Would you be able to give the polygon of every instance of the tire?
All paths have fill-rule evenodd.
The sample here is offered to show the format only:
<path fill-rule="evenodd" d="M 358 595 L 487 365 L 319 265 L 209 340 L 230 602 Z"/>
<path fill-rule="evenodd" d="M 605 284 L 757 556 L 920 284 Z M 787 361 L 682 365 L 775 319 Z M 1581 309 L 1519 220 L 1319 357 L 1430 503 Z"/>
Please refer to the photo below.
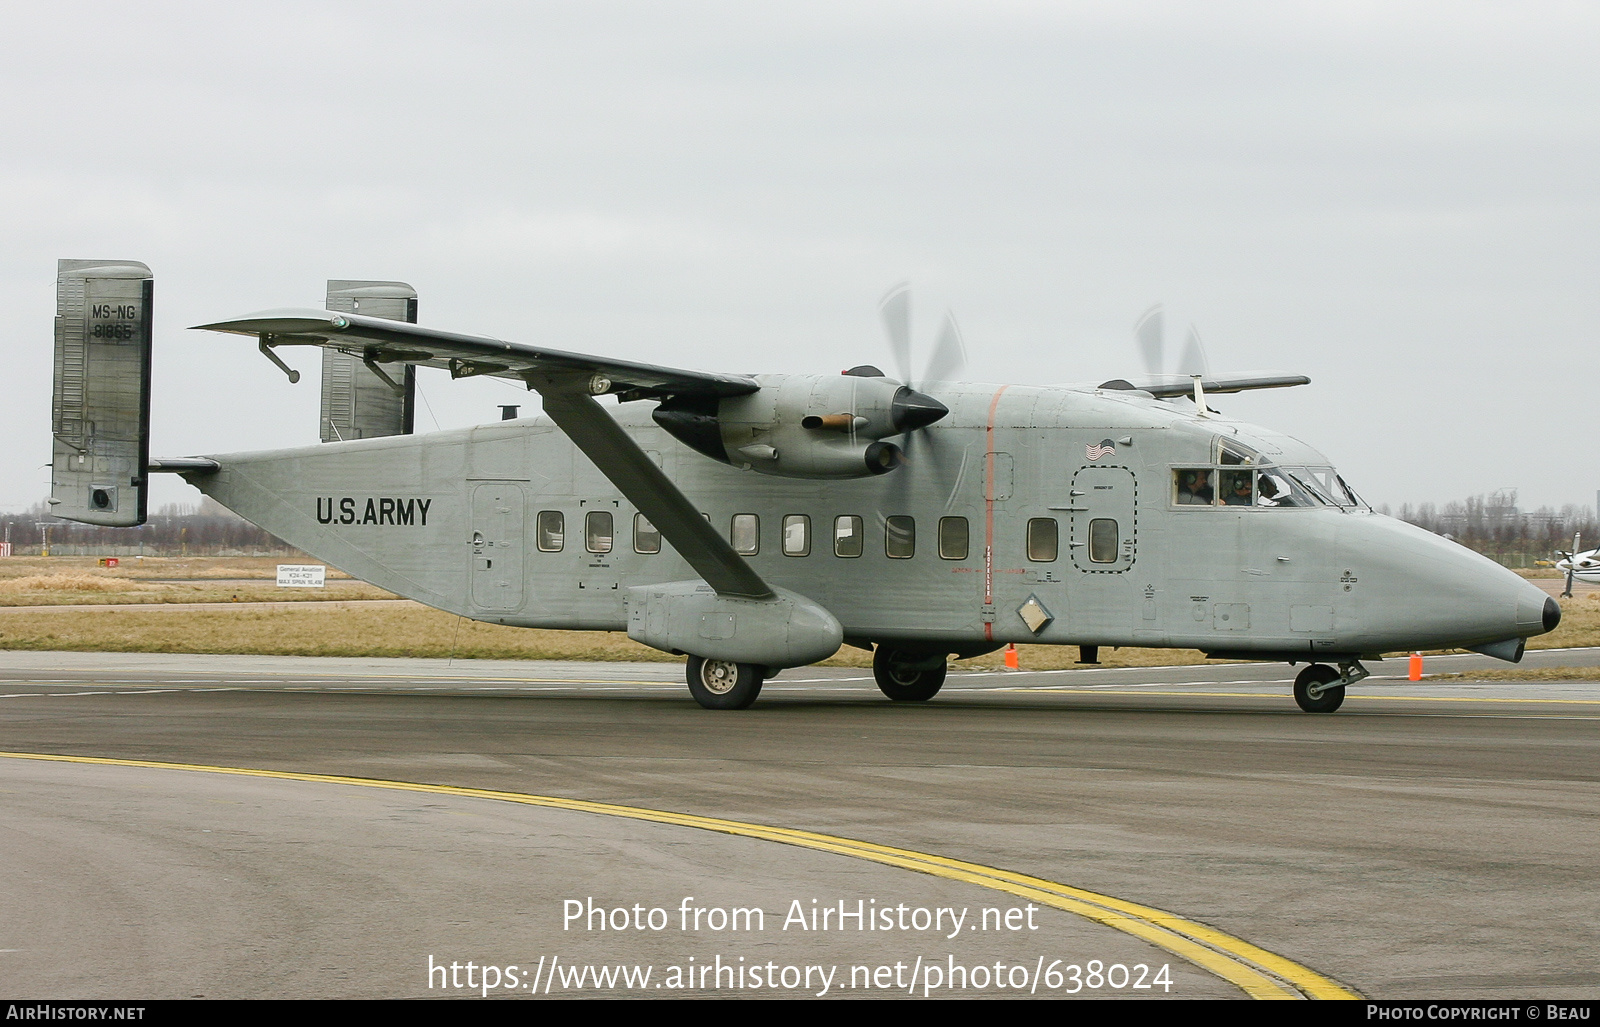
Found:
<path fill-rule="evenodd" d="M 1310 713 L 1331 713 L 1340 708 L 1345 696 L 1344 686 L 1326 687 L 1341 677 L 1333 667 L 1320 664 L 1314 664 L 1307 667 L 1297 675 L 1294 685 L 1294 697 L 1301 710 Z M 1313 686 L 1320 686 L 1319 693 L 1314 699 L 1310 693 Z"/>
<path fill-rule="evenodd" d="M 873 670 L 875 680 L 882 692 L 891 700 L 897 702 L 924 702 L 933 697 L 941 688 L 947 675 L 947 664 L 942 660 L 934 667 L 924 667 L 917 665 L 928 659 L 880 645 L 874 653 Z"/>
<path fill-rule="evenodd" d="M 692 696 L 703 708 L 717 710 L 745 710 L 757 700 L 763 683 L 762 668 L 754 665 L 689 656 L 686 666 L 686 679 Z"/>

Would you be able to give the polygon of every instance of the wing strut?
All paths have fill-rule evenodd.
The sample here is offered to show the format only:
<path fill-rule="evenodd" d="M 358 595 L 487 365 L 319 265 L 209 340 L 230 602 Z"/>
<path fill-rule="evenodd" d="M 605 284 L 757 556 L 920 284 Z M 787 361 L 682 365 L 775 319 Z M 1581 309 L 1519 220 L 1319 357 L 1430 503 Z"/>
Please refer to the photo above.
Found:
<path fill-rule="evenodd" d="M 775 593 L 718 532 L 613 418 L 585 390 L 587 378 L 528 376 L 529 385 L 543 397 L 545 412 L 642 514 L 653 524 L 688 563 L 719 594 L 763 600 L 773 598 Z"/>

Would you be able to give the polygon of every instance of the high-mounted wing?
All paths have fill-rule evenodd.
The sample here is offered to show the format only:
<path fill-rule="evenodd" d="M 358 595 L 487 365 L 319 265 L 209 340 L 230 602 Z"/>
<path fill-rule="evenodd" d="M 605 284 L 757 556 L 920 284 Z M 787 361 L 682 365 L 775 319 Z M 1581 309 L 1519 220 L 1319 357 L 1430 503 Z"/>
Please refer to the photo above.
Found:
<path fill-rule="evenodd" d="M 616 392 L 622 399 L 741 395 L 759 390 L 759 384 L 747 377 L 671 369 L 440 331 L 392 320 L 323 311 L 290 309 L 265 312 L 198 328 L 257 336 L 262 351 L 279 363 L 271 348 L 283 345 L 314 345 L 354 353 L 382 377 L 382 363 L 420 364 L 449 369 L 455 378 L 485 374 L 519 380 L 542 395 L 546 413 L 718 594 L 754 599 L 774 600 L 773 591 L 593 397 Z"/>
<path fill-rule="evenodd" d="M 683 370 L 507 342 L 502 340 L 435 330 L 407 323 L 355 314 L 292 308 L 265 311 L 230 320 L 196 327 L 215 331 L 257 336 L 264 353 L 276 359 L 271 350 L 279 346 L 308 345 L 333 348 L 359 356 L 377 372 L 385 363 L 414 364 L 448 369 L 454 377 L 489 375 L 529 382 L 531 377 L 583 376 L 590 394 L 613 393 L 623 399 L 662 398 L 669 396 L 734 396 L 756 392 L 760 386 L 748 376 Z"/>
<path fill-rule="evenodd" d="M 1290 387 L 1309 384 L 1309 376 L 1262 370 L 1208 375 L 1201 378 L 1201 386 L 1206 394 L 1224 394 L 1263 389 Z M 1098 386 L 1103 389 L 1134 390 L 1147 392 L 1158 398 L 1166 398 L 1193 395 L 1194 379 L 1189 375 L 1161 374 L 1110 380 Z"/>

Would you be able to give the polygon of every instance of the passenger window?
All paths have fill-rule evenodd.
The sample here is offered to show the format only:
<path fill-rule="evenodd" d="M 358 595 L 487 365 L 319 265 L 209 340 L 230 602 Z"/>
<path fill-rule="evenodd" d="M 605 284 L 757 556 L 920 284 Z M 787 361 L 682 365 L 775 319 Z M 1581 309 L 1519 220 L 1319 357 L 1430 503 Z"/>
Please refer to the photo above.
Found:
<path fill-rule="evenodd" d="M 536 526 L 537 547 L 541 552 L 561 552 L 564 545 L 564 514 L 559 511 L 540 511 L 537 515 Z"/>
<path fill-rule="evenodd" d="M 1027 553 L 1029 561 L 1040 562 L 1051 562 L 1056 560 L 1058 555 L 1058 522 L 1052 518 L 1033 518 L 1027 522 Z"/>
<path fill-rule="evenodd" d="M 864 536 L 863 521 L 860 516 L 842 515 L 835 518 L 834 537 L 834 552 L 837 557 L 853 558 L 862 556 L 864 546 Z"/>
<path fill-rule="evenodd" d="M 759 550 L 759 517 L 753 514 L 735 514 L 732 519 L 730 534 L 730 540 L 733 547 L 739 554 L 748 556 L 757 554 Z"/>
<path fill-rule="evenodd" d="M 1252 481 L 1253 471 L 1222 469 L 1217 472 L 1217 479 L 1222 505 L 1247 506 L 1253 505 Z"/>
<path fill-rule="evenodd" d="M 1195 468 L 1193 469 L 1178 469 L 1173 472 L 1174 502 L 1179 505 L 1197 505 L 1208 506 L 1214 504 L 1215 492 L 1212 482 L 1212 476 L 1215 472 L 1209 468 Z"/>
<path fill-rule="evenodd" d="M 969 553 L 969 531 L 968 522 L 965 517 L 945 517 L 940 519 L 938 529 L 938 549 L 940 558 L 948 560 L 965 560 Z"/>
<path fill-rule="evenodd" d="M 635 552 L 643 554 L 658 554 L 661 550 L 661 534 L 642 513 L 635 513 L 633 534 Z"/>
<path fill-rule="evenodd" d="M 915 546 L 915 528 L 914 517 L 899 515 L 886 518 L 885 547 L 886 556 L 895 559 L 909 559 L 914 556 Z"/>
<path fill-rule="evenodd" d="M 782 524 L 782 547 L 784 555 L 798 557 L 808 556 L 810 552 L 810 530 L 809 517 L 805 515 L 785 515 Z"/>
<path fill-rule="evenodd" d="M 585 529 L 585 542 L 587 550 L 592 553 L 608 553 L 612 550 L 613 534 L 613 520 L 611 512 L 593 511 L 586 514 Z"/>
<path fill-rule="evenodd" d="M 1113 519 L 1100 518 L 1091 520 L 1089 527 L 1089 556 L 1092 563 L 1115 563 L 1118 556 L 1119 534 L 1117 522 Z"/>

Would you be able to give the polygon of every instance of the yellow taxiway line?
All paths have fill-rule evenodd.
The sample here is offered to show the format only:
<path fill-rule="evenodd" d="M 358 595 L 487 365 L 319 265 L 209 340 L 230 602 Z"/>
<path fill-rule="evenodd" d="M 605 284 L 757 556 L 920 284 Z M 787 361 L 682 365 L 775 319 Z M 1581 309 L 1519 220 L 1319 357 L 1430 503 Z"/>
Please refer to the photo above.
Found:
<path fill-rule="evenodd" d="M 992 689 L 1012 693 L 1057 693 L 1095 695 L 1185 697 L 1278 698 L 1283 696 L 1278 692 L 1227 693 L 1188 691 L 1160 691 L 1139 689 L 1080 688 L 1041 686 L 1037 687 L 1015 687 Z M 1358 692 L 1346 698 L 1392 701 L 1580 705 L 1600 705 L 1600 700 L 1478 697 L 1384 695 L 1364 692 Z"/>
<path fill-rule="evenodd" d="M 0 752 L 0 757 L 54 762 L 198 772 L 376 788 L 494 800 L 681 826 L 799 846 L 898 867 L 996 890 L 1075 914 L 1145 940 L 1215 974 L 1258 999 L 1356 999 L 1360 995 L 1302 965 L 1223 932 L 1169 912 L 1071 886 L 994 867 L 886 845 L 800 830 L 623 805 L 477 788 L 245 768 L 36 753 Z"/>

